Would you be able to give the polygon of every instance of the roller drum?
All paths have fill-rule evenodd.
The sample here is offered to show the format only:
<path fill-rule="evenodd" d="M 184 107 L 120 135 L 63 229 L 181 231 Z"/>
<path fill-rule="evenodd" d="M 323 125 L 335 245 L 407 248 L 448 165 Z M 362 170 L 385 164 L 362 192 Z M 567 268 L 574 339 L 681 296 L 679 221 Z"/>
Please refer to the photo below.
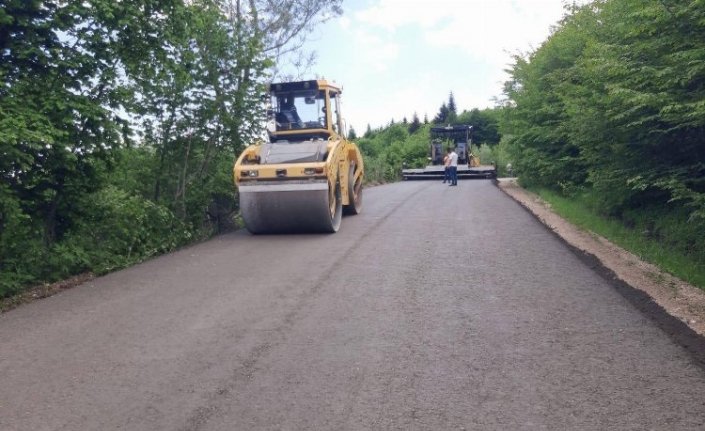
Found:
<path fill-rule="evenodd" d="M 247 229 L 254 234 L 309 232 L 336 232 L 340 225 L 342 209 L 339 186 L 332 195 L 329 191 L 328 181 L 303 183 L 281 182 L 274 184 L 257 184 L 251 185 L 241 184 L 239 188 L 240 200 L 240 211 Z"/>

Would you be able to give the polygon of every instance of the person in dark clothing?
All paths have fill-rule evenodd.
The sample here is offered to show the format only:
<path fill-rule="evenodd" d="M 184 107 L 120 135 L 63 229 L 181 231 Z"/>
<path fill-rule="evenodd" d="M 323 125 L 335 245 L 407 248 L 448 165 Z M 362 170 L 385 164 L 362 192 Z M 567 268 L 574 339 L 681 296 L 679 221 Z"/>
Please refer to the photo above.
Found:
<path fill-rule="evenodd" d="M 288 123 L 288 127 L 284 128 L 299 128 L 303 127 L 303 123 L 300 117 L 297 112 L 296 107 L 294 103 L 294 97 L 290 95 L 284 101 L 281 109 L 276 118 L 278 123 L 284 124 Z"/>

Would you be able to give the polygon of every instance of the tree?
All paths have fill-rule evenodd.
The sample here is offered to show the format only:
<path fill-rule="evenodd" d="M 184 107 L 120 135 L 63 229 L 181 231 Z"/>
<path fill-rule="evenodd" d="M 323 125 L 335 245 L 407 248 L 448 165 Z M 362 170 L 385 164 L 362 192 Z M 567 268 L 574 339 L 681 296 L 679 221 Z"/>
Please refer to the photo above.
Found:
<path fill-rule="evenodd" d="M 147 56 L 157 48 L 165 23 L 178 10 L 168 1 L 151 1 L 149 8 L 133 3 L 60 1 L 34 2 L 11 2 L 2 14 L 3 54 L 2 88 L 3 114 L 0 124 L 3 146 L 11 148 L 16 162 L 0 163 L 6 169 L 3 173 L 15 195 L 21 198 L 23 210 L 43 219 L 44 242 L 48 246 L 70 228 L 76 216 L 84 212 L 85 196 L 100 187 L 103 181 L 102 170 L 110 165 L 112 152 L 124 142 L 125 119 L 118 114 L 118 108 L 127 104 L 127 95 L 121 73 L 134 58 L 134 51 Z"/>
<path fill-rule="evenodd" d="M 140 114 L 138 128 L 145 131 L 142 141 L 155 149 L 158 160 L 151 181 L 153 185 L 152 200 L 168 206 L 197 227 L 204 219 L 197 209 L 207 207 L 215 195 L 224 194 L 232 185 L 214 171 L 220 157 L 233 157 L 259 133 L 262 116 L 262 110 L 258 96 L 264 91 L 258 78 L 270 64 L 262 55 L 261 42 L 239 21 L 234 22 L 222 12 L 223 5 L 218 1 L 199 0 L 187 7 L 181 21 L 184 26 L 172 35 L 169 60 L 155 65 L 153 69 L 136 68 L 133 90 L 140 98 L 134 109 Z M 220 177 L 218 187 L 214 184 L 204 185 Z"/>
<path fill-rule="evenodd" d="M 357 139 L 357 136 L 355 131 L 353 127 L 351 126 L 349 131 L 348 134 L 348 139 L 353 141 Z"/>
<path fill-rule="evenodd" d="M 457 114 L 457 108 L 453 92 L 451 91 L 449 95 L 449 97 L 447 105 L 447 109 L 449 113 L 452 113 Z"/>
<path fill-rule="evenodd" d="M 599 209 L 609 215 L 621 216 L 625 211 L 654 205 L 689 208 L 689 219 L 705 218 L 705 150 L 705 108 L 701 102 L 705 96 L 703 42 L 705 37 L 704 12 L 699 2 L 655 2 L 639 0 L 634 2 L 617 1 L 596 3 L 574 8 L 544 44 L 526 57 L 516 57 L 511 79 L 505 86 L 508 108 L 501 123 L 504 134 L 512 136 L 511 151 L 515 152 L 516 163 L 527 183 L 562 191 L 591 190 L 601 203 Z"/>
<path fill-rule="evenodd" d="M 472 134 L 474 144 L 487 144 L 491 146 L 499 144 L 500 140 L 499 129 L 499 117 L 500 111 L 495 109 L 486 109 L 480 110 L 476 108 L 469 111 L 465 111 L 457 116 L 457 124 L 467 124 L 473 126 Z"/>
<path fill-rule="evenodd" d="M 262 0 L 227 0 L 225 7 L 233 23 L 238 23 L 243 29 L 248 28 L 254 38 L 262 41 L 263 55 L 273 61 L 272 77 L 284 80 L 294 80 L 302 77 L 316 60 L 316 53 L 307 52 L 303 49 L 308 38 L 312 31 L 320 25 L 333 18 L 342 14 L 342 0 L 284 0 L 280 1 Z M 281 75 L 287 67 L 294 70 L 294 74 Z"/>
<path fill-rule="evenodd" d="M 563 92 L 566 82 L 570 82 L 572 69 L 582 53 L 587 43 L 586 35 L 572 25 L 565 25 L 555 31 L 547 41 L 527 58 L 516 56 L 512 74 L 512 80 L 505 84 L 505 92 L 516 107 L 507 111 L 507 120 L 504 125 L 503 134 L 513 136 L 514 164 L 516 169 L 522 173 L 522 180 L 525 184 L 550 188 L 570 188 L 582 185 L 586 178 L 586 167 L 582 158 L 580 148 L 569 139 L 569 128 L 565 127 L 569 118 L 569 112 L 566 108 Z"/>
<path fill-rule="evenodd" d="M 180 27 L 178 18 L 184 11 L 182 4 L 173 0 L 159 0 L 124 2 L 100 1 L 86 2 L 72 1 L 7 1 L 0 10 L 0 138 L 0 174 L 4 180 L 0 189 L 0 297 L 8 292 L 5 287 L 66 276 L 90 267 L 99 247 L 105 248 L 105 243 L 91 244 L 77 232 L 85 232 L 88 220 L 100 220 L 103 208 L 99 208 L 96 197 L 109 183 L 109 175 L 119 162 L 119 151 L 131 144 L 130 119 L 125 115 L 132 112 L 133 96 L 128 83 L 140 63 L 143 70 L 149 70 L 152 64 L 167 61 L 164 48 L 170 43 L 171 29 Z"/>
<path fill-rule="evenodd" d="M 446 104 L 446 102 L 443 102 L 439 110 L 439 111 L 434 118 L 433 121 L 434 124 L 445 124 L 447 120 L 448 116 L 448 108 Z"/>
<path fill-rule="evenodd" d="M 638 1 L 607 3 L 591 14 L 582 10 L 578 16 L 594 42 L 587 47 L 575 70 L 575 75 L 584 85 L 569 88 L 568 108 L 575 114 L 571 123 L 574 141 L 580 146 L 590 167 L 590 184 L 604 194 L 617 213 L 634 206 L 659 204 L 680 205 L 690 209 L 690 218 L 705 219 L 705 147 L 705 107 L 702 103 L 705 92 L 703 61 L 704 61 L 705 13 L 700 2 L 659 2 Z M 583 136 L 586 126 L 596 129 L 595 136 Z M 578 111 L 587 106 L 585 113 Z"/>
<path fill-rule="evenodd" d="M 421 126 L 418 116 L 416 112 L 415 111 L 412 118 L 412 121 L 409 125 L 409 132 L 410 134 L 414 134 Z"/>

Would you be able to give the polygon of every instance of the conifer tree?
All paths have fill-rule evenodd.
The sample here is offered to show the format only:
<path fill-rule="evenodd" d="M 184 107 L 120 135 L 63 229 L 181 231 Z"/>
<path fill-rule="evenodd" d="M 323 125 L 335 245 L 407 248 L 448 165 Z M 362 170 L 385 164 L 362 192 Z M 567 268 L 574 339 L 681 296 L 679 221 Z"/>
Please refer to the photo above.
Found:
<path fill-rule="evenodd" d="M 446 102 L 443 102 L 443 103 L 440 108 L 439 111 L 434 118 L 433 121 L 434 124 L 442 124 L 446 123 L 448 116 L 449 111 Z"/>
<path fill-rule="evenodd" d="M 457 108 L 453 92 L 451 91 L 449 95 L 449 99 L 447 105 L 448 112 L 451 113 L 451 112 L 457 115 Z"/>
<path fill-rule="evenodd" d="M 412 134 L 416 132 L 420 127 L 420 122 L 418 116 L 416 112 L 414 112 L 412 119 L 412 121 L 409 126 L 409 133 Z"/>

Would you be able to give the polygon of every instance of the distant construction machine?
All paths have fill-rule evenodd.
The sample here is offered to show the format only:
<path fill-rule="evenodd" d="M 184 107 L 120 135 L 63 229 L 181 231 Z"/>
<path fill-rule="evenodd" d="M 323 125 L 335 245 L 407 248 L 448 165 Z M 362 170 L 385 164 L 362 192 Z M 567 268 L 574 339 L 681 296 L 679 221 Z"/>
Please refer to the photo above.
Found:
<path fill-rule="evenodd" d="M 423 168 L 403 168 L 402 175 L 404 180 L 419 179 L 443 179 L 445 174 L 444 157 L 448 147 L 453 147 L 458 155 L 458 161 L 457 174 L 458 178 L 496 178 L 497 169 L 495 165 L 482 165 L 479 156 L 472 154 L 472 147 L 471 136 L 472 126 L 466 125 L 444 126 L 431 128 L 430 157 L 429 155 L 430 165 Z"/>
<path fill-rule="evenodd" d="M 239 192 L 240 212 L 246 228 L 254 234 L 300 232 L 337 232 L 340 226 L 342 214 L 359 214 L 362 206 L 363 158 L 357 146 L 344 137 L 345 126 L 340 107 L 341 88 L 325 80 L 275 83 L 269 86 L 268 127 L 269 143 L 262 142 L 248 146 L 238 158 L 234 167 L 234 180 Z"/>

